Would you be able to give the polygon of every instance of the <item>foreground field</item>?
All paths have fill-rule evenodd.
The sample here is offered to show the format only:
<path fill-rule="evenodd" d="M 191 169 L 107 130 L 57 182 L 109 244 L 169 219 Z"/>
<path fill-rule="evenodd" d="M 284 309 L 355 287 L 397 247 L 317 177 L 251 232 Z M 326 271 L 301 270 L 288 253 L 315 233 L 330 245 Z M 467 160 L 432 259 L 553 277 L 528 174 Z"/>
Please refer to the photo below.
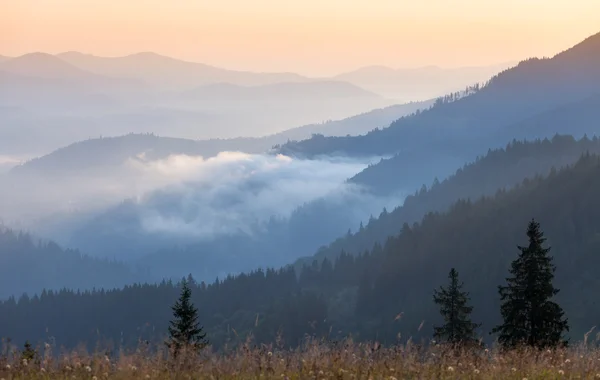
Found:
<path fill-rule="evenodd" d="M 469 351 L 455 351 L 439 346 L 427 348 L 412 344 L 390 347 L 382 347 L 377 344 L 359 344 L 348 341 L 336 344 L 308 343 L 297 350 L 286 350 L 281 347 L 244 345 L 224 353 L 214 353 L 207 349 L 192 358 L 169 360 L 164 352 L 152 352 L 142 347 L 135 352 L 110 355 L 100 354 L 88 355 L 84 351 L 59 354 L 53 354 L 54 348 L 48 345 L 39 349 L 36 359 L 24 360 L 23 353 L 5 350 L 1 360 L 0 379 L 219 379 L 423 379 L 600 379 L 600 350 L 580 346 L 567 349 L 538 351 L 523 349 L 503 353 L 495 349 L 477 349 Z"/>

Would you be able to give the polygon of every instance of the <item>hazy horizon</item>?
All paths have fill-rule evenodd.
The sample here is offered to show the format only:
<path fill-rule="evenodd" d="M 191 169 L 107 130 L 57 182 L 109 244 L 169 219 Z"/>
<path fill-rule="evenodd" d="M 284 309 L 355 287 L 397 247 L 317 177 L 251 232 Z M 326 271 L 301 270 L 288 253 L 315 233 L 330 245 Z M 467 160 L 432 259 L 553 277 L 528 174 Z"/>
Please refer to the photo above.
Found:
<path fill-rule="evenodd" d="M 489 66 L 505 62 L 517 61 L 534 56 L 552 56 L 597 32 L 596 16 L 600 10 L 600 3 L 586 0 L 570 2 L 534 0 L 525 3 L 513 0 L 496 3 L 462 0 L 449 3 L 439 0 L 416 2 L 380 0 L 376 6 L 363 0 L 351 3 L 336 1 L 320 2 L 315 0 L 279 2 L 264 0 L 248 3 L 238 0 L 228 0 L 217 3 L 184 1 L 172 4 L 156 1 L 115 2 L 60 0 L 49 3 L 24 0 L 19 2 L 3 3 L 0 17 L 0 47 L 1 55 L 16 56 L 37 51 L 53 54 L 69 51 L 78 51 L 99 56 L 119 56 L 148 51 L 175 58 L 234 70 L 260 72 L 292 72 L 309 76 L 329 76 L 350 71 L 360 67 L 378 65 L 394 68 L 413 68 L 433 65 L 446 68 Z"/>
<path fill-rule="evenodd" d="M 445 70 L 449 71 L 454 70 L 484 68 L 507 67 L 515 65 L 521 60 L 505 60 L 487 64 L 477 65 L 445 66 L 434 63 L 411 66 L 401 67 L 394 66 L 375 63 L 362 65 L 347 69 L 342 71 L 319 75 L 313 75 L 289 70 L 275 71 L 269 73 L 284 73 L 297 74 L 312 79 L 321 79 L 326 80 L 341 75 L 346 74 L 365 69 L 374 69 L 379 68 L 400 71 L 404 71 L 434 69 Z M 246 70 L 235 67 L 229 67 L 219 66 L 198 60 L 185 59 L 153 51 L 132 51 L 128 53 L 115 55 L 100 55 L 84 51 L 72 50 L 67 50 L 58 52 L 40 51 L 31 51 L 16 55 L 10 55 L 0 51 L 0 57 L 7 59 L 11 59 L 34 54 L 46 54 L 59 57 L 64 54 L 76 53 L 97 58 L 123 58 L 146 54 L 151 55 L 155 55 L 188 63 L 202 64 L 213 67 L 226 70 L 245 72 L 260 74 L 270 72 L 263 70 Z"/>
<path fill-rule="evenodd" d="M 598 324 L 600 283 L 594 273 L 600 255 L 600 0 L 561 0 L 253 0 L 8 0 L 0 2 L 0 341 L 0 380 L 94 376 L 125 378 L 237 377 L 440 378 L 600 378 L 599 336 L 587 338 Z M 543 349 L 544 357 L 520 353 Z"/>

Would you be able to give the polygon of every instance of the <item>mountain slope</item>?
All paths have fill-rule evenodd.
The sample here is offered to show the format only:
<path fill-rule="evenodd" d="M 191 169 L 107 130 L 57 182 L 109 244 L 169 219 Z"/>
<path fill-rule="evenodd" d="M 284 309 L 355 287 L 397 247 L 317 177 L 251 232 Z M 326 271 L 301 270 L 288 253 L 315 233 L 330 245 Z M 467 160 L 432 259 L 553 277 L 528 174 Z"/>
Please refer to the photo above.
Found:
<path fill-rule="evenodd" d="M 431 339 L 432 324 L 440 323 L 439 311 L 431 299 L 432 290 L 445 282 L 449 268 L 456 267 L 474 306 L 473 320 L 484 323 L 479 333 L 489 342 L 487 334 L 500 318 L 497 285 L 504 285 L 510 264 L 518 255 L 517 245 L 525 245 L 527 224 L 533 216 L 540 222 L 548 240 L 557 270 L 554 283 L 562 291 L 555 297 L 565 311 L 570 323 L 569 337 L 580 337 L 594 325 L 600 309 L 597 300 L 600 283 L 594 271 L 600 263 L 600 197 L 600 157 L 584 156 L 572 167 L 525 181 L 514 189 L 475 202 L 458 201 L 444 214 L 430 214 L 412 227 L 405 225 L 400 233 L 372 251 L 370 255 L 358 257 L 344 256 L 334 262 L 326 261 L 303 268 L 298 278 L 290 269 L 260 271 L 227 278 L 209 285 L 192 283 L 194 302 L 200 306 L 199 317 L 216 347 L 244 341 L 250 332 L 257 343 L 268 341 L 277 335 L 284 339 L 287 347 L 301 344 L 304 334 L 336 340 L 351 333 L 354 340 L 376 340 L 383 344 Z M 117 340 L 134 346 L 140 338 L 160 341 L 159 331 L 164 331 L 168 324 L 170 300 L 176 298 L 178 288 L 171 283 L 135 286 L 111 292 L 98 291 L 88 294 L 69 293 L 45 295 L 41 302 L 37 300 L 11 301 L 0 303 L 0 335 L 8 334 L 17 339 L 43 340 L 51 333 L 61 345 L 72 346 L 85 339 L 91 347 L 99 338 Z M 117 313 L 124 318 L 109 318 Z"/>
<path fill-rule="evenodd" d="M 103 109 L 107 107 L 113 107 L 120 104 L 120 98 L 130 95 L 137 96 L 147 87 L 141 82 L 133 79 L 104 76 L 85 71 L 67 63 L 52 55 L 43 53 L 31 53 L 22 56 L 5 60 L 0 62 L 0 104 L 24 107 L 29 110 L 30 118 L 36 119 L 36 112 L 43 110 L 52 114 L 65 110 L 71 113 Z M 40 123 L 34 120 L 33 125 Z"/>
<path fill-rule="evenodd" d="M 401 152 L 391 158 L 369 167 L 351 178 L 350 182 L 366 186 L 374 192 L 380 194 L 394 193 L 399 190 L 409 188 L 416 188 L 425 183 L 429 183 L 436 176 L 441 179 L 445 178 L 466 161 L 474 159 L 476 155 L 485 153 L 480 149 L 469 157 L 467 153 L 456 150 L 453 146 L 440 145 L 435 151 L 425 150 L 414 150 Z M 527 140 L 542 139 L 558 134 L 567 134 L 579 138 L 585 135 L 600 135 L 600 95 L 596 95 L 580 101 L 560 106 L 533 116 L 490 133 L 491 141 L 508 141 L 512 139 Z M 493 142 L 490 147 L 498 147 L 499 143 Z"/>
<path fill-rule="evenodd" d="M 430 299 L 435 284 L 443 283 L 450 268 L 455 267 L 467 285 L 474 308 L 473 319 L 483 323 L 482 333 L 486 334 L 500 319 L 500 301 L 496 286 L 504 285 L 511 261 L 517 258 L 519 252 L 515 245 L 525 245 L 527 241 L 526 230 L 527 224 L 533 217 L 539 222 L 548 240 L 546 244 L 552 247 L 553 264 L 557 266 L 555 284 L 561 291 L 555 298 L 564 308 L 570 323 L 569 337 L 580 337 L 594 325 L 599 310 L 596 294 L 600 288 L 600 284 L 592 269 L 598 265 L 600 244 L 599 199 L 596 195 L 600 188 L 600 159 L 596 156 L 584 156 L 570 168 L 549 174 L 546 178 L 539 177 L 526 180 L 514 190 L 475 202 L 459 201 L 446 214 L 429 214 L 419 225 L 412 227 L 404 226 L 401 233 L 386 244 L 381 265 L 370 286 L 366 284 L 357 292 L 363 295 L 357 306 L 357 312 L 363 315 L 362 323 L 377 325 L 365 337 L 372 337 L 377 333 L 384 339 L 391 341 L 401 329 L 403 335 L 411 333 L 415 339 L 429 336 L 432 323 L 439 322 L 439 311 L 432 302 L 422 302 Z M 404 311 L 401 326 L 393 320 L 393 315 Z M 425 330 L 420 334 L 414 329 L 424 320 Z M 395 294 L 392 301 L 389 294 Z"/>
<path fill-rule="evenodd" d="M 0 70 L 24 76 L 43 78 L 68 79 L 79 79 L 99 76 L 85 71 L 67 63 L 60 59 L 52 55 L 44 53 L 30 53 L 7 60 L 0 65 Z"/>
<path fill-rule="evenodd" d="M 240 85 L 261 85 L 282 82 L 300 82 L 308 80 L 296 74 L 288 73 L 252 73 L 222 69 L 199 63 L 183 61 L 148 52 L 139 53 L 121 57 L 101 57 L 75 52 L 67 52 L 56 55 L 61 59 L 80 68 L 97 74 L 135 78 L 157 86 L 169 88 L 192 88 L 196 86 L 225 82 Z"/>
<path fill-rule="evenodd" d="M 542 138 L 556 134 L 566 133 L 576 136 L 582 136 L 586 134 L 592 134 L 600 131 L 600 101 L 600 93 L 580 101 L 570 102 L 504 128 L 497 134 L 502 135 L 509 134 L 518 139 L 531 138 Z"/>
<path fill-rule="evenodd" d="M 64 250 L 52 242 L 36 242 L 33 237 L 27 234 L 10 230 L 3 227 L 0 230 L 0 300 L 13 295 L 19 296 L 24 293 L 34 294 L 45 289 L 60 289 L 64 288 L 77 289 L 108 288 L 118 287 L 141 280 L 148 279 L 134 273 L 124 265 L 114 262 L 99 260 L 83 256 L 78 251 Z"/>
<path fill-rule="evenodd" d="M 78 142 L 57 150 L 47 155 L 33 159 L 12 169 L 12 173 L 16 175 L 25 174 L 46 176 L 67 175 L 90 170 L 101 169 L 111 170 L 121 165 L 127 160 L 144 153 L 147 158 L 152 160 L 164 158 L 171 154 L 202 155 L 202 150 L 197 141 L 191 140 L 156 136 L 149 134 L 130 134 L 124 136 L 94 139 Z"/>
<path fill-rule="evenodd" d="M 592 139 L 585 138 L 576 140 L 569 136 L 556 136 L 551 140 L 546 139 L 530 142 L 512 142 L 502 149 L 491 150 L 483 157 L 457 170 L 455 174 L 440 182 L 436 180 L 429 189 L 425 187 L 405 199 L 404 204 L 389 212 L 385 211 L 377 219 L 373 218 L 365 226 L 355 233 L 339 238 L 328 246 L 320 249 L 314 257 L 320 259 L 326 258 L 333 259 L 343 251 L 354 254 L 358 254 L 370 249 L 377 243 L 383 244 L 388 236 L 396 235 L 404 223 L 411 224 L 417 222 L 429 212 L 444 212 L 455 202 L 461 199 L 476 200 L 484 196 L 491 196 L 501 189 L 509 189 L 527 178 L 537 175 L 546 175 L 553 169 L 574 163 L 586 152 L 600 154 L 600 141 L 596 136 Z M 311 261 L 311 257 L 300 261 L 302 262 Z"/>
<path fill-rule="evenodd" d="M 140 264 L 159 275 L 180 276 L 186 273 L 191 273 L 203 280 L 277 263 L 281 265 L 315 252 L 317 258 L 335 258 L 344 250 L 353 253 L 360 253 L 399 231 L 402 224 L 416 222 L 430 211 L 443 211 L 458 199 L 493 194 L 500 188 L 513 186 L 529 176 L 548 173 L 553 166 L 557 167 L 574 162 L 586 151 L 600 152 L 599 139 L 576 141 L 569 137 L 559 136 L 550 141 L 510 144 L 506 150 L 492 151 L 484 158 L 458 171 L 454 177 L 434 185 L 430 191 L 407 197 L 403 206 L 366 223 L 370 215 L 386 207 L 401 204 L 403 197 L 392 199 L 380 198 L 358 188 L 346 187 L 304 204 L 300 204 L 288 216 L 267 218 L 277 211 L 261 216 L 255 211 L 245 211 L 237 215 L 249 194 L 258 194 L 256 201 L 260 205 L 269 186 L 281 186 L 279 182 L 270 185 L 256 177 L 216 192 L 209 186 L 184 186 L 180 189 L 157 191 L 146 196 L 141 200 L 128 201 L 99 213 L 86 222 L 78 223 L 71 233 L 70 245 L 100 256 L 108 254 L 121 260 L 139 259 Z M 212 207 L 207 207 L 207 197 L 212 205 L 218 205 L 219 216 L 212 216 Z M 358 227 L 362 220 L 364 224 L 355 235 L 345 234 L 349 229 Z M 343 235 L 329 247 L 317 250 L 323 245 Z M 201 231 L 219 231 L 202 236 Z M 230 219 L 224 221 L 220 215 L 228 215 Z M 215 178 L 211 185 L 219 183 Z"/>
<path fill-rule="evenodd" d="M 163 137 L 146 134 L 131 134 L 123 136 L 88 140 L 75 143 L 24 163 L 14 168 L 13 173 L 29 173 L 36 176 L 65 175 L 101 167 L 109 168 L 121 164 L 126 160 L 145 152 L 148 159 L 162 159 L 174 154 L 197 155 L 205 157 L 212 157 L 223 151 L 240 151 L 253 154 L 265 153 L 275 145 L 284 143 L 289 140 L 309 138 L 313 134 L 322 134 L 326 136 L 355 134 L 362 133 L 387 124 L 403 116 L 428 107 L 432 101 L 397 105 L 375 110 L 345 119 L 316 124 L 306 125 L 261 138 L 245 138 L 197 140 Z"/>
<path fill-rule="evenodd" d="M 338 153 L 349 155 L 369 155 L 442 149 L 454 152 L 462 157 L 481 153 L 481 146 L 492 147 L 499 143 L 497 139 L 500 133 L 506 141 L 513 136 L 501 134 L 502 128 L 558 106 L 583 100 L 600 92 L 600 32 L 568 50 L 550 59 L 530 59 L 493 77 L 487 85 L 472 95 L 452 102 L 441 102 L 431 109 L 418 115 L 403 118 L 393 123 L 387 128 L 356 137 L 332 137 L 325 139 L 312 139 L 286 145 L 281 149 L 281 153 L 311 156 Z"/>
<path fill-rule="evenodd" d="M 501 64 L 483 67 L 467 67 L 451 69 L 444 69 L 434 66 L 410 69 L 394 69 L 382 66 L 375 66 L 363 67 L 353 71 L 335 76 L 333 79 L 349 82 L 388 98 L 403 101 L 433 98 L 445 93 L 453 92 L 464 89 L 466 85 L 486 81 L 494 75 L 514 65 L 510 63 Z"/>
<path fill-rule="evenodd" d="M 366 133 L 376 128 L 383 128 L 401 117 L 409 115 L 420 110 L 424 110 L 433 105 L 433 100 L 419 102 L 412 102 L 404 104 L 394 105 L 374 110 L 340 120 L 330 121 L 318 124 L 312 124 L 295 128 L 273 135 L 273 137 L 277 137 L 277 141 L 269 146 L 271 147 L 276 144 L 284 143 L 288 140 L 300 140 L 310 138 L 312 134 L 321 134 L 325 136 L 336 136 L 357 135 Z"/>
<path fill-rule="evenodd" d="M 121 78 L 95 74 L 76 67 L 52 55 L 44 53 L 31 53 L 6 60 L 0 63 L 0 71 L 14 74 L 25 77 L 57 80 L 56 84 L 67 84 L 71 85 L 76 84 L 80 86 L 95 86 L 101 88 L 109 88 L 112 86 L 122 86 L 141 87 L 144 85 L 139 81 L 128 78 Z"/>

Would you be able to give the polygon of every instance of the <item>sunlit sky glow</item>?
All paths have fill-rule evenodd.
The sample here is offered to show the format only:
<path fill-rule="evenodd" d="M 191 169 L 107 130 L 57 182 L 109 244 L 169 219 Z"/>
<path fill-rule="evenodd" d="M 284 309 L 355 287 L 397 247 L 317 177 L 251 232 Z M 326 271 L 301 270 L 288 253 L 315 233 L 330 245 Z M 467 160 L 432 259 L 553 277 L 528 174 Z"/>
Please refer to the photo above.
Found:
<path fill-rule="evenodd" d="M 600 32 L 600 0 L 287 0 L 0 0 L 0 54 L 14 56 L 34 51 L 55 53 L 73 50 L 105 56 L 119 56 L 141 51 L 152 51 L 166 55 L 228 68 L 257 71 L 291 71 L 311 75 L 326 75 L 374 64 L 398 68 L 431 65 L 447 67 L 485 65 L 522 59 L 532 56 L 550 56 L 573 45 L 588 36 Z"/>

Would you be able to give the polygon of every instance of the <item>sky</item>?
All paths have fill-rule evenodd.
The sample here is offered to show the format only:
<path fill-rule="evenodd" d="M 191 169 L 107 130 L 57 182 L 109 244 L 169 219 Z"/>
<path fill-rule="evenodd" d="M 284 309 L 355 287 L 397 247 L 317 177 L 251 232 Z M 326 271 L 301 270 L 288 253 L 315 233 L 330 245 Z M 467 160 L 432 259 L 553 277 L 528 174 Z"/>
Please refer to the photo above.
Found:
<path fill-rule="evenodd" d="M 330 75 L 368 65 L 384 65 L 396 68 L 435 65 L 443 67 L 480 66 L 518 60 L 534 56 L 551 56 L 600 31 L 600 0 L 285 0 L 0 0 L 0 55 L 15 56 L 34 51 L 56 53 L 73 50 L 104 56 L 120 56 L 142 51 L 151 51 L 174 57 L 232 69 L 255 71 L 286 71 L 315 76 Z"/>

